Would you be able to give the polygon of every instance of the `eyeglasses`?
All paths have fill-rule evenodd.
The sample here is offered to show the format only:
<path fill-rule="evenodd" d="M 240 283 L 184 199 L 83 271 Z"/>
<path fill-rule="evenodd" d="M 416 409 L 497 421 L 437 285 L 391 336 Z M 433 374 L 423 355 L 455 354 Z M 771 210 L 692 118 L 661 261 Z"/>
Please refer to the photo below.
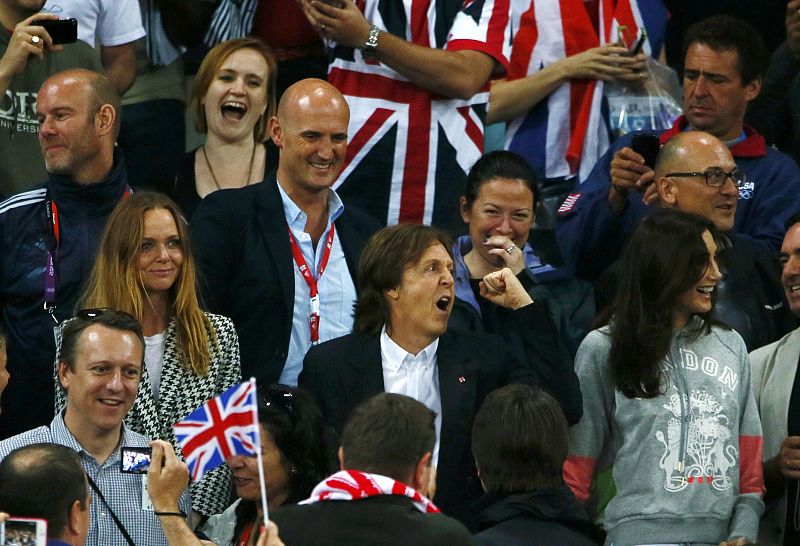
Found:
<path fill-rule="evenodd" d="M 729 173 L 719 170 L 710 170 L 703 172 L 676 172 L 665 175 L 665 177 L 704 177 L 707 185 L 713 187 L 719 187 L 723 186 L 729 177 L 736 187 L 741 187 L 746 181 L 746 173 L 736 170 Z"/>

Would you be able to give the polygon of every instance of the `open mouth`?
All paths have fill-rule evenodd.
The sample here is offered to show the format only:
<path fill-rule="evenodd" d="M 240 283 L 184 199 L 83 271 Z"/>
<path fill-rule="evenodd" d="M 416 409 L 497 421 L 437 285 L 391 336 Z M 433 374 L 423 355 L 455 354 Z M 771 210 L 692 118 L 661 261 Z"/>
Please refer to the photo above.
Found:
<path fill-rule="evenodd" d="M 800 291 L 800 284 L 796 284 L 788 287 L 788 290 L 793 293 L 796 292 Z"/>
<path fill-rule="evenodd" d="M 443 296 L 438 300 L 436 302 L 436 307 L 443 311 L 447 311 L 449 307 L 451 301 L 451 297 L 449 296 Z"/>
<path fill-rule="evenodd" d="M 710 296 L 712 293 L 715 287 L 714 285 L 712 285 L 708 286 L 698 287 L 696 290 L 701 294 L 705 296 Z"/>
<path fill-rule="evenodd" d="M 222 116 L 227 119 L 241 120 L 247 112 L 247 106 L 243 103 L 236 101 L 226 101 L 221 107 Z"/>

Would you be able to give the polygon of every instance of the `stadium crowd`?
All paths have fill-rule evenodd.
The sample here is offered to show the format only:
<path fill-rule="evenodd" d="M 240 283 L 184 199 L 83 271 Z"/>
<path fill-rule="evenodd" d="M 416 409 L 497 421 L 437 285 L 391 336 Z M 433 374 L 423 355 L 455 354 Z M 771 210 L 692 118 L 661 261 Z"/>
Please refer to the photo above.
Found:
<path fill-rule="evenodd" d="M 549 545 L 800 546 L 800 128 L 800 0 L 715 0 L 695 4 L 660 0 L 0 0 L 0 269 L 0 538 L 7 544 L 35 544 L 5 520 L 44 519 L 49 546 Z M 207 455 L 225 463 L 202 475 L 176 424 L 213 397 L 257 385 L 251 413 L 256 453 L 231 452 L 226 413 L 210 417 Z"/>

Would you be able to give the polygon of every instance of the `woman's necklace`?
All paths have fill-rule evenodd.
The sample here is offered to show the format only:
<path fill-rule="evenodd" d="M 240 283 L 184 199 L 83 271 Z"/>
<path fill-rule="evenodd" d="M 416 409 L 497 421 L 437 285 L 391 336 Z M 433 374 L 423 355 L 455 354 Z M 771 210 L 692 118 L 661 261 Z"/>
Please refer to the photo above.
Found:
<path fill-rule="evenodd" d="M 212 177 L 213 181 L 215 185 L 218 190 L 222 189 L 219 183 L 209 160 L 205 148 L 205 144 L 201 148 L 205 162 Z M 246 183 L 238 187 L 249 186 L 251 182 L 254 159 L 256 148 L 256 144 L 254 141 L 248 170 L 246 176 Z"/>

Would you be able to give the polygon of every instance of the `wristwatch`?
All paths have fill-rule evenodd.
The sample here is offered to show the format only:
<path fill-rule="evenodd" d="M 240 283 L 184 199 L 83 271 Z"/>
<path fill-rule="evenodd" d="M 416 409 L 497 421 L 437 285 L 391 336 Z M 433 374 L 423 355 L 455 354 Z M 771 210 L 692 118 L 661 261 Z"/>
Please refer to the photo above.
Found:
<path fill-rule="evenodd" d="M 367 40 L 361 48 L 362 54 L 365 59 L 375 59 L 377 55 L 378 35 L 380 30 L 376 25 L 372 25 L 370 29 L 369 35 Z"/>

